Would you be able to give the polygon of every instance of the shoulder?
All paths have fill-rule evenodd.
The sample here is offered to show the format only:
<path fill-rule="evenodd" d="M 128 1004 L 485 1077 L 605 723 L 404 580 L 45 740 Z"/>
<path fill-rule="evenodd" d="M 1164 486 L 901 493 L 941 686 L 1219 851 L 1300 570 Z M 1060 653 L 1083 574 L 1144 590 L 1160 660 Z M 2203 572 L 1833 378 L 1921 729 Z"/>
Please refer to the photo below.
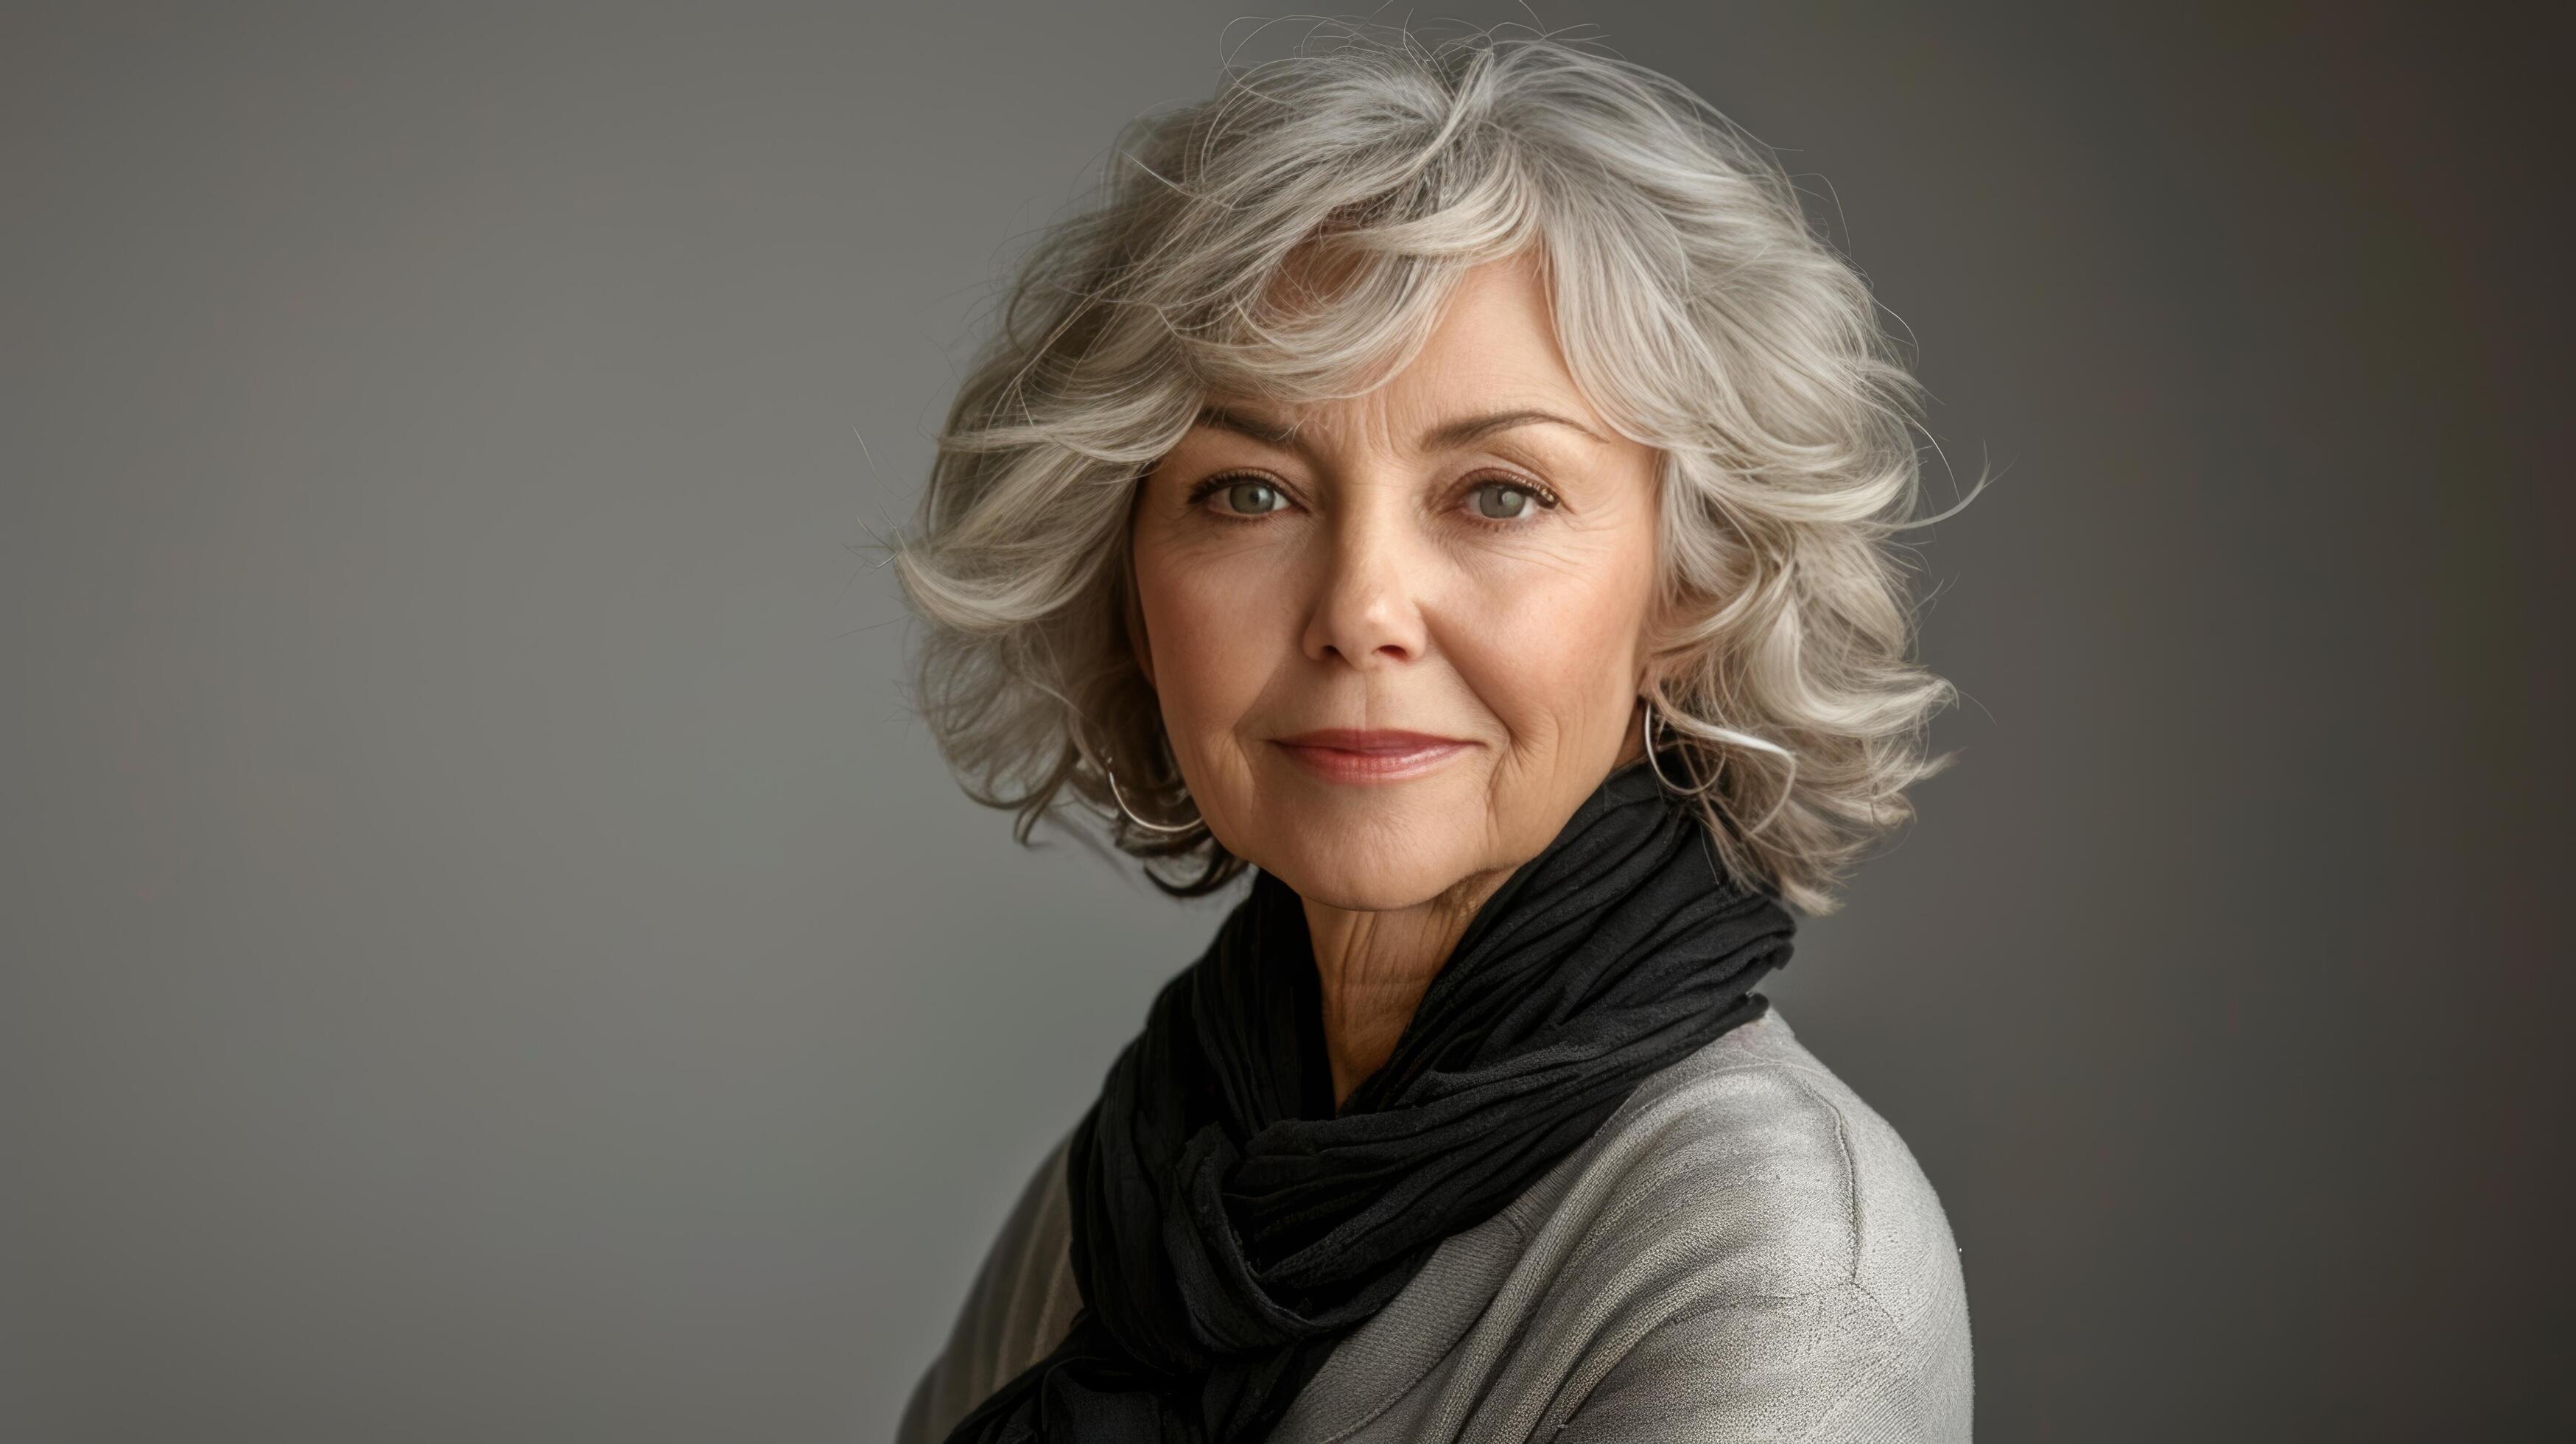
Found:
<path fill-rule="evenodd" d="M 1775 1009 L 1648 1079 L 1573 1161 L 1573 1173 L 1598 1196 L 1604 1239 L 1646 1242 L 1641 1225 L 1656 1220 L 1658 1236 L 1692 1239 L 1691 1259 L 1729 1294 L 1750 1297 L 1809 1293 L 1845 1284 L 1892 1291 L 1901 1301 L 1958 1273 L 1955 1245 L 1937 1192 L 1898 1132 L 1801 1043 Z M 1534 1210 L 1562 1203 L 1569 1189 L 1553 1189 L 1522 1201 Z"/>
<path fill-rule="evenodd" d="M 1070 1217 L 1064 1171 L 1073 1129 L 1066 1129 L 1035 1167 L 986 1253 L 940 1353 L 918 1379 L 897 1431 L 898 1444 L 927 1444 L 941 1438 L 972 1407 L 1052 1350 L 1070 1329 L 1081 1302 L 1070 1262 Z"/>
<path fill-rule="evenodd" d="M 1911 1421 L 1891 1438 L 1964 1437 L 1969 1384 L 1967 1308 L 1958 1251 L 1937 1193 L 1898 1131 L 1802 1045 L 1776 1012 L 1732 1032 L 1648 1080 L 1567 1165 L 1515 1205 L 1538 1253 L 1551 1256 L 1568 1315 L 1605 1321 L 1585 1330 L 1574 1371 L 1600 1380 L 1577 1418 L 1594 1426 L 1623 1408 L 1689 1409 L 1695 1388 L 1723 1389 L 1727 1411 L 1757 1406 L 1772 1419 L 1805 1418 L 1828 1430 L 1850 1428 L 1854 1409 Z"/>

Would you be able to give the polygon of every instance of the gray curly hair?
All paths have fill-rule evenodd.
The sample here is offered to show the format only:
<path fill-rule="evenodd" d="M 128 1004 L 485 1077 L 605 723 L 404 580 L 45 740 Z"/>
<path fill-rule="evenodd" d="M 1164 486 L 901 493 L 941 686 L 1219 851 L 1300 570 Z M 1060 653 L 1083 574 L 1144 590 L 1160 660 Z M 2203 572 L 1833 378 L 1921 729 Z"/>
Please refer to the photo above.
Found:
<path fill-rule="evenodd" d="M 1345 29 L 1288 57 L 1230 72 L 1210 100 L 1131 122 L 1096 204 L 1047 230 L 1024 258 L 993 333 L 953 401 L 915 527 L 894 549 L 899 577 L 926 630 L 916 661 L 917 705 L 970 796 L 1015 813 L 1022 842 L 1068 791 L 1101 811 L 1117 844 L 1174 894 L 1213 891 L 1245 866 L 1201 825 L 1176 834 L 1141 829 L 1116 802 L 1169 818 L 1194 811 L 1126 631 L 1128 524 L 1136 488 L 1215 394 L 1296 406 L 1363 393 L 1399 371 L 1426 339 L 1460 276 L 1475 264 L 1533 251 L 1540 258 L 1567 367 L 1602 418 L 1661 453 L 1661 635 L 1651 638 L 1648 698 L 1687 774 L 1666 779 L 1701 810 L 1723 863 L 1812 915 L 1836 909 L 1831 885 L 1871 842 L 1913 816 L 1904 790 L 1953 760 L 1926 756 L 1928 721 L 1956 689 L 1911 660 L 1914 615 L 1890 534 L 1916 524 L 1918 384 L 1897 358 L 1864 280 L 1807 222 L 1790 179 L 1764 147 L 1675 80 L 1558 39 L 1474 33 L 1432 46 L 1416 34 Z"/>

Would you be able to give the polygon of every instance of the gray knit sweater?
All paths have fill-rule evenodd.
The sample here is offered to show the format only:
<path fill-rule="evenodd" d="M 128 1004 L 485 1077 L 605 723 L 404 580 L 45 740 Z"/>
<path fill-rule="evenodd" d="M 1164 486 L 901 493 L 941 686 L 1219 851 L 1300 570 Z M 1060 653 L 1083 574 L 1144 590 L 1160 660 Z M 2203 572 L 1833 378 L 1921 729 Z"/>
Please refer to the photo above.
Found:
<path fill-rule="evenodd" d="M 1969 1320 L 1958 1253 L 1936 1193 L 1895 1131 L 1801 1045 L 1776 1010 L 1651 1076 L 1598 1131 L 1498 1216 L 1448 1239 L 1398 1296 L 1340 1343 L 1271 1436 L 1272 1444 L 1517 1444 L 1521 1441 L 1968 1441 L 1971 1432 Z M 943 1351 L 918 1382 L 898 1429 L 898 1444 L 934 1444 L 965 1411 L 1062 1340 L 1075 1309 L 1061 1140 L 1036 1171 L 980 1269 Z"/>

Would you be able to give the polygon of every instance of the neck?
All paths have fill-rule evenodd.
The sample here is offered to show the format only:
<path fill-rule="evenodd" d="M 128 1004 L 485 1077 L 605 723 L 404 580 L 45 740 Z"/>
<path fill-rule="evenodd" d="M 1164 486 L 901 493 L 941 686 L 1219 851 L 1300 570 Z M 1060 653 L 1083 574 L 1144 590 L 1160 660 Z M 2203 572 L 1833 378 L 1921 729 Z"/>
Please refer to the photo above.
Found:
<path fill-rule="evenodd" d="M 1409 908 L 1375 912 L 1344 910 L 1304 899 L 1303 905 L 1321 985 L 1323 1032 L 1330 1062 L 1337 1110 L 1357 1086 L 1386 1063 L 1429 986 L 1480 906 L 1515 870 L 1509 867 L 1468 876 L 1431 900 Z M 1630 711 L 1631 722 L 1609 772 L 1642 758 L 1642 697 Z"/>
<path fill-rule="evenodd" d="M 1351 911 L 1308 900 L 1303 902 L 1321 987 L 1322 1029 L 1330 1062 L 1337 1110 L 1360 1083 L 1385 1064 L 1428 988 L 1480 905 L 1510 874 L 1508 869 L 1471 875 L 1433 899 L 1412 907 L 1386 911 Z"/>

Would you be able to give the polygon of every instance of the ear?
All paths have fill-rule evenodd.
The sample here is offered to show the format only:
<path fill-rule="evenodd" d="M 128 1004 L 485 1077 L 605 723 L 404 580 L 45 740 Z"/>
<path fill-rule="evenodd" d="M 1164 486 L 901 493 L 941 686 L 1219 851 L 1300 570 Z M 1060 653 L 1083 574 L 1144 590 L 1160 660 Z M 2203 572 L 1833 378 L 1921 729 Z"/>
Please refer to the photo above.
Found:
<path fill-rule="evenodd" d="M 1149 688 L 1155 687 L 1154 659 L 1136 578 L 1132 542 L 1128 550 L 1122 584 L 1125 627 L 1130 651 Z"/>
<path fill-rule="evenodd" d="M 1659 649 L 1669 635 L 1669 603 L 1659 596 L 1650 606 L 1649 614 L 1640 627 L 1636 641 L 1633 689 L 1641 698 L 1646 695 L 1669 673 L 1670 657 Z"/>
<path fill-rule="evenodd" d="M 1650 596 L 1636 641 L 1635 691 L 1643 697 L 1678 674 L 1690 670 L 1691 659 L 1686 650 L 1675 650 L 1674 641 L 1693 611 L 1688 600 L 1659 582 Z"/>

